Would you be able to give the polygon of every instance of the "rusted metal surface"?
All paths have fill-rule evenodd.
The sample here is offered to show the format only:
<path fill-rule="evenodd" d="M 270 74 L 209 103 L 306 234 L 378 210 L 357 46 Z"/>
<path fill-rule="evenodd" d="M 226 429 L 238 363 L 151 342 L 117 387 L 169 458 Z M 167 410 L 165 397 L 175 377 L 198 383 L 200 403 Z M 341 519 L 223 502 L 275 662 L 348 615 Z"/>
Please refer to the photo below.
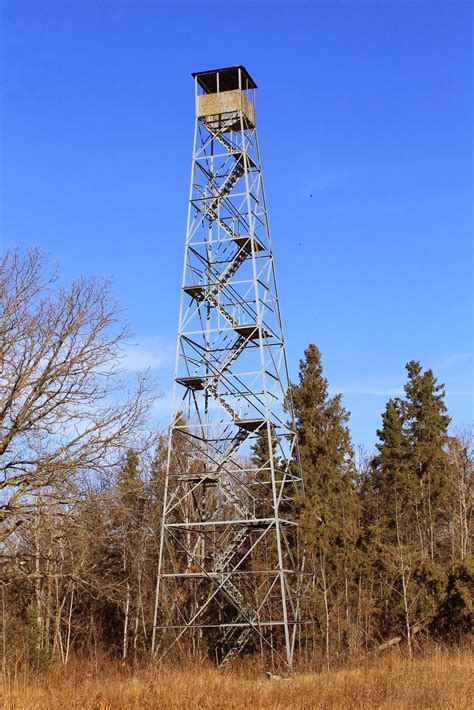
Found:
<path fill-rule="evenodd" d="M 235 66 L 222 68 L 192 73 L 192 76 L 196 78 L 198 84 L 203 89 L 205 93 L 215 93 L 218 91 L 226 91 L 240 88 L 245 90 L 252 89 L 256 89 L 257 85 L 243 65 L 237 65 Z"/>
<path fill-rule="evenodd" d="M 214 116 L 230 113 L 237 113 L 241 110 L 248 127 L 255 127 L 255 111 L 254 107 L 244 93 L 238 89 L 225 92 L 198 95 L 196 101 L 196 114 L 199 119 Z"/>

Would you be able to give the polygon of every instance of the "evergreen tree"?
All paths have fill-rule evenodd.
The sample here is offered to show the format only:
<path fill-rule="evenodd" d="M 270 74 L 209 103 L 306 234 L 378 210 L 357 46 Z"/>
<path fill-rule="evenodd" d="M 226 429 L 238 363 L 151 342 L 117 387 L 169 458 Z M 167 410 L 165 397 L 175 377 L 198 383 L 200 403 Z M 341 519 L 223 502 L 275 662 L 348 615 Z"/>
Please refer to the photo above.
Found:
<path fill-rule="evenodd" d="M 418 492 L 416 499 L 418 506 L 419 528 L 421 551 L 434 559 L 440 544 L 441 527 L 446 521 L 446 504 L 449 493 L 448 461 L 446 449 L 448 441 L 447 431 L 450 421 L 444 401 L 444 385 L 438 383 L 431 369 L 423 371 L 419 362 L 413 361 L 407 363 L 408 381 L 405 386 L 406 400 L 404 404 L 404 422 L 409 450 L 410 466 L 417 480 Z"/>
<path fill-rule="evenodd" d="M 306 548 L 313 558 L 313 564 L 317 571 L 317 587 L 314 600 L 324 636 L 327 665 L 329 666 L 332 643 L 332 616 L 338 619 L 340 645 L 347 646 L 349 629 L 351 625 L 350 599 L 358 561 L 356 546 L 358 535 L 358 510 L 354 484 L 355 471 L 348 424 L 349 414 L 342 405 L 340 394 L 329 398 L 327 381 L 323 374 L 320 351 L 313 343 L 305 350 L 305 358 L 300 361 L 299 385 L 291 385 L 291 394 L 295 415 L 305 492 L 301 507 L 300 524 Z M 344 621 L 346 634 L 341 629 L 341 617 Z"/>
<path fill-rule="evenodd" d="M 382 428 L 376 431 L 380 442 L 376 446 L 379 454 L 372 460 L 373 473 L 371 479 L 371 486 L 374 493 L 371 512 L 372 522 L 377 521 L 384 531 L 384 542 L 389 543 L 397 543 L 397 530 L 400 534 L 400 517 L 406 517 L 412 522 L 412 507 L 416 492 L 410 465 L 408 443 L 406 433 L 404 429 L 403 404 L 399 399 L 390 399 L 387 403 L 385 411 L 382 415 Z"/>
<path fill-rule="evenodd" d="M 392 542 L 396 525 L 395 514 L 401 519 L 407 519 L 407 525 L 403 525 L 404 541 L 417 545 L 417 551 L 433 558 L 443 536 L 443 521 L 446 522 L 447 500 L 450 494 L 449 465 L 447 450 L 448 437 L 447 430 L 450 420 L 446 413 L 443 385 L 439 385 L 431 370 L 423 371 L 419 362 L 411 361 L 406 366 L 409 380 L 405 386 L 406 399 L 389 400 L 382 418 L 382 428 L 376 432 L 381 442 L 377 444 L 378 454 L 373 460 L 373 486 L 378 495 L 380 507 L 384 512 L 388 541 Z"/>
<path fill-rule="evenodd" d="M 432 624 L 433 630 L 439 635 L 452 642 L 460 642 L 465 635 L 472 635 L 474 631 L 474 558 L 469 556 L 464 561 L 459 561 L 451 566 L 448 573 L 446 587 L 443 600 L 439 607 L 438 613 Z"/>
<path fill-rule="evenodd" d="M 423 372 L 419 362 L 411 361 L 406 365 L 408 381 L 405 387 L 406 399 L 389 400 L 382 418 L 382 427 L 378 432 L 378 454 L 372 459 L 372 474 L 368 490 L 371 494 L 365 498 L 366 516 L 377 536 L 378 557 L 372 562 L 381 582 L 378 605 L 380 611 L 378 623 L 381 634 L 403 632 L 410 652 L 413 629 L 428 626 L 437 613 L 437 607 L 440 602 L 444 573 L 435 554 L 437 547 L 447 535 L 443 520 L 446 516 L 446 500 L 451 489 L 448 473 L 446 446 L 449 421 L 443 399 L 443 386 L 438 384 L 431 370 Z"/>
<path fill-rule="evenodd" d="M 343 534 L 342 518 L 345 511 L 354 505 L 353 486 L 355 472 L 353 461 L 353 454 L 348 426 L 349 414 L 342 405 L 341 396 L 328 397 L 328 383 L 323 374 L 320 352 L 316 345 L 310 344 L 305 352 L 305 359 L 300 361 L 299 385 L 291 385 L 291 392 L 294 408 L 305 491 L 305 497 L 301 521 L 303 529 L 307 532 L 307 544 L 317 547 L 321 542 L 336 542 Z"/>

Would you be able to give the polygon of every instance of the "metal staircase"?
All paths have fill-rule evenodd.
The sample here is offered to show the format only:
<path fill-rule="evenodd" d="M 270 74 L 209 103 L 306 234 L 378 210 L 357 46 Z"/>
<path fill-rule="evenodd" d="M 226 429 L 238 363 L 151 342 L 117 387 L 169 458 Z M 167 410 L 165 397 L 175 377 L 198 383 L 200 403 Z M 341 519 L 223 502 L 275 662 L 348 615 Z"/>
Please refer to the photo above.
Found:
<path fill-rule="evenodd" d="M 207 207 L 207 213 L 212 212 L 218 207 L 220 200 L 227 196 L 245 172 L 245 166 L 244 168 L 242 157 L 239 157 L 232 170 L 217 191 L 211 202 Z"/>
<path fill-rule="evenodd" d="M 220 667 L 222 667 L 228 663 L 234 656 L 238 655 L 245 646 L 251 637 L 253 632 L 252 627 L 246 626 L 241 632 L 238 637 L 234 642 L 222 659 L 219 664 Z M 255 628 L 257 625 L 255 622 Z"/>
<path fill-rule="evenodd" d="M 246 624 L 243 628 L 235 625 L 227 627 L 220 639 L 219 643 L 223 654 L 218 663 L 219 667 L 223 667 L 237 654 L 242 650 L 252 636 L 253 629 L 258 628 L 258 614 L 246 602 L 242 594 L 234 584 L 227 579 L 220 585 L 234 605 L 239 614 L 234 624 L 243 622 Z"/>
<path fill-rule="evenodd" d="M 248 533 L 248 526 L 243 525 L 238 530 L 233 537 L 230 543 L 227 543 L 226 548 L 215 555 L 215 568 L 217 572 L 223 572 L 245 540 Z"/>
<path fill-rule="evenodd" d="M 161 655 L 171 652 L 208 654 L 223 666 L 251 644 L 270 650 L 272 657 L 291 667 L 297 603 L 286 575 L 293 574 L 292 556 L 283 542 L 284 526 L 294 524 L 283 520 L 281 502 L 302 494 L 298 469 L 295 427 L 285 394 L 289 387 L 285 352 L 255 124 L 254 82 L 242 66 L 196 74 L 196 127 L 186 241 L 175 382 L 183 388 L 176 391 L 175 410 L 181 417 L 173 419 L 169 448 L 163 523 L 160 548 L 152 648 Z M 265 466 L 271 477 L 272 503 L 269 507 L 266 492 L 253 485 L 260 464 L 253 461 L 252 447 L 264 429 L 278 445 L 278 463 L 271 450 Z M 270 571 L 264 564 L 269 558 L 276 562 Z M 277 468 L 284 468 L 284 476 L 276 475 Z M 222 630 L 216 641 L 216 625 Z M 177 588 L 182 601 L 176 602 Z M 276 626 L 285 632 L 274 633 Z"/>

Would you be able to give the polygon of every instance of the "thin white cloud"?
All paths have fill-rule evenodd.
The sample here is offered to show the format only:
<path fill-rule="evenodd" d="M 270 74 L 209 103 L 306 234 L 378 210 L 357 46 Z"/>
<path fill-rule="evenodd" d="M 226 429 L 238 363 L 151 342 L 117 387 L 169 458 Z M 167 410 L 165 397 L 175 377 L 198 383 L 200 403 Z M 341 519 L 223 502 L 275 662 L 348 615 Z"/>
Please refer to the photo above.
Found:
<path fill-rule="evenodd" d="M 364 380 L 347 382 L 332 384 L 329 388 L 331 395 L 339 393 L 350 396 L 399 397 L 404 396 L 404 382 L 400 379 L 391 377 L 372 380 Z M 432 368 L 436 377 L 438 371 L 451 371 L 448 380 L 445 384 L 445 388 L 446 396 L 463 397 L 472 396 L 472 389 L 466 388 L 459 382 L 454 383 L 458 379 L 453 371 L 472 360 L 472 353 L 468 352 L 460 352 L 448 355 L 438 361 Z M 444 377 L 439 378 L 443 382 Z"/>
<path fill-rule="evenodd" d="M 472 352 L 463 352 L 461 353 L 454 353 L 445 357 L 437 363 L 433 369 L 436 375 L 436 370 L 442 370 L 449 369 L 457 365 L 463 364 L 468 362 L 472 360 Z"/>
<path fill-rule="evenodd" d="M 388 397 L 403 397 L 405 393 L 403 383 L 389 382 L 384 382 L 356 381 L 353 382 L 330 385 L 329 389 L 331 396 L 340 393 L 344 396 L 361 396 Z M 448 383 L 445 383 L 445 390 L 446 396 L 463 397 L 468 397 L 473 395 L 472 389 L 460 387 L 452 386 Z"/>
<path fill-rule="evenodd" d="M 169 368 L 173 363 L 174 359 L 175 345 L 170 343 L 162 338 L 158 336 L 157 337 L 141 338 L 136 343 L 127 345 L 124 351 L 121 366 L 126 370 L 130 372 L 135 372 L 149 369 L 153 370 Z"/>

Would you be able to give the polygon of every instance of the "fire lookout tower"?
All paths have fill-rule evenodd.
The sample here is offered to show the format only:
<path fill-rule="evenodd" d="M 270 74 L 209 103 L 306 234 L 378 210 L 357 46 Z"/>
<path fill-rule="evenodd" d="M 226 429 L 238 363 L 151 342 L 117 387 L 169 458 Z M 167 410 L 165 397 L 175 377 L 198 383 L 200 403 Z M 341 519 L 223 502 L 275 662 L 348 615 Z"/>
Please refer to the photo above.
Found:
<path fill-rule="evenodd" d="M 288 398 L 288 374 L 256 129 L 255 98 L 256 84 L 243 65 L 195 73 L 196 115 L 174 387 L 175 412 L 170 429 L 153 641 L 155 655 L 184 652 L 210 656 L 221 666 L 244 649 L 258 651 L 291 669 L 298 626 L 301 567 L 295 501 L 303 492 L 291 402 Z"/>

